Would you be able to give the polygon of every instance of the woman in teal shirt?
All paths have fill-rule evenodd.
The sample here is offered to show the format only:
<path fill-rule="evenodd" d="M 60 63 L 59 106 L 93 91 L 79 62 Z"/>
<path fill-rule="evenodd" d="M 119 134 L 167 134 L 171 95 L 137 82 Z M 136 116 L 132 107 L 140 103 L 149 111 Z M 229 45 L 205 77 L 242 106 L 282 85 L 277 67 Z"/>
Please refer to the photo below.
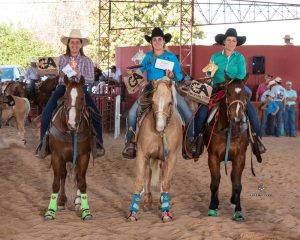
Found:
<path fill-rule="evenodd" d="M 150 43 L 153 50 L 147 53 L 143 60 L 140 68 L 141 72 L 147 71 L 147 81 L 154 81 L 162 78 L 166 76 L 175 81 L 182 81 L 183 78 L 179 62 L 175 54 L 165 50 L 165 45 L 170 41 L 172 36 L 169 34 L 164 34 L 160 28 L 156 27 L 152 31 L 151 37 L 146 35 L 145 36 L 146 41 Z M 126 132 L 126 144 L 122 154 L 125 158 L 131 159 L 136 157 L 136 148 L 133 137 L 134 137 L 133 132 L 136 128 L 137 116 L 138 107 L 140 107 L 137 100 L 132 106 L 128 113 L 127 117 Z M 178 109 L 186 123 L 189 123 L 192 119 L 192 112 L 191 110 L 183 98 L 177 92 L 176 96 Z M 157 59 L 167 60 L 174 63 L 174 66 L 172 70 L 164 70 L 154 67 Z M 188 131 L 188 135 L 191 140 L 193 137 L 193 127 L 190 127 Z M 145 88 L 146 92 L 153 84 L 148 84 Z"/>
<path fill-rule="evenodd" d="M 216 35 L 215 40 L 217 43 L 224 46 L 223 50 L 216 53 L 212 55 L 210 61 L 216 64 L 218 68 L 212 80 L 213 90 L 215 92 L 217 92 L 223 84 L 225 80 L 224 77 L 224 71 L 231 78 L 244 79 L 246 75 L 246 62 L 244 56 L 240 53 L 235 50 L 236 46 L 239 46 L 245 43 L 247 37 L 243 36 L 238 36 L 236 30 L 233 28 L 229 28 L 225 34 L 220 34 Z M 203 150 L 203 138 L 204 126 L 207 119 L 208 113 L 208 106 L 202 105 L 198 111 L 195 117 L 195 139 L 194 143 L 197 144 L 197 150 L 194 155 L 198 158 L 202 154 Z M 261 133 L 258 119 L 255 108 L 249 99 L 247 99 L 246 110 L 247 115 L 255 133 L 257 137 L 260 153 L 264 153 L 266 150 L 261 141 Z"/>

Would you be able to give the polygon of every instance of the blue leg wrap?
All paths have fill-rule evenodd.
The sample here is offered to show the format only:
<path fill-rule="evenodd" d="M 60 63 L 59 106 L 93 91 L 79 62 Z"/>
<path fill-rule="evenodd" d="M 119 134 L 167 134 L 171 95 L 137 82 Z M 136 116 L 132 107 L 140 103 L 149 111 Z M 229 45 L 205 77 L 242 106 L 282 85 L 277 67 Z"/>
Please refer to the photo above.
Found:
<path fill-rule="evenodd" d="M 161 212 L 168 211 L 170 211 L 170 194 L 168 193 L 162 193 L 161 198 L 161 204 L 162 202 L 161 208 Z"/>
<path fill-rule="evenodd" d="M 141 195 L 139 194 L 135 194 L 134 193 L 133 198 L 130 208 L 130 212 L 134 211 L 135 212 L 137 213 L 139 209 L 139 202 Z"/>

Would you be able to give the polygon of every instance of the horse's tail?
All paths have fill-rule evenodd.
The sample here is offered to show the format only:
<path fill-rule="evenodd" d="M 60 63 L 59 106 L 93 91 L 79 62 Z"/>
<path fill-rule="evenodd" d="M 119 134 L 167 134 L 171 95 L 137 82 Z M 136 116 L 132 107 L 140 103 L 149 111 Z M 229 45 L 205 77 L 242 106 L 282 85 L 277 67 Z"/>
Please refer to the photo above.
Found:
<path fill-rule="evenodd" d="M 77 188 L 76 173 L 76 165 L 72 164 L 71 162 L 67 162 L 66 165 L 67 172 L 66 185 L 65 192 L 66 190 L 67 201 L 68 199 L 67 204 L 68 208 L 74 208 L 74 201 L 76 197 Z"/>
<path fill-rule="evenodd" d="M 29 100 L 28 99 L 24 97 L 25 98 L 21 98 L 25 101 L 26 105 L 26 113 L 25 116 L 26 114 L 25 118 L 27 118 L 27 116 L 28 116 L 31 109 Z"/>
<path fill-rule="evenodd" d="M 161 161 L 157 159 L 152 159 L 151 157 L 150 162 L 150 168 L 152 172 L 151 177 L 151 186 L 154 187 L 158 187 L 160 174 L 160 165 Z"/>

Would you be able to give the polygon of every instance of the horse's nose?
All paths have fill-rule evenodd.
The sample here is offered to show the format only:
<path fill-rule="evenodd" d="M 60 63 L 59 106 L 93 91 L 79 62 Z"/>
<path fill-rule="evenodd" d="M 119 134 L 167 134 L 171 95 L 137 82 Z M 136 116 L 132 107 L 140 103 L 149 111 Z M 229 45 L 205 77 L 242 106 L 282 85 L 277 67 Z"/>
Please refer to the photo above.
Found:
<path fill-rule="evenodd" d="M 77 127 L 77 126 L 76 122 L 71 122 L 69 121 L 67 125 L 68 125 L 69 130 L 71 130 L 71 131 L 76 129 Z"/>
<path fill-rule="evenodd" d="M 161 125 L 157 125 L 156 128 L 157 131 L 159 132 L 163 132 L 164 128 L 165 127 Z"/>
<path fill-rule="evenodd" d="M 234 119 L 235 123 L 239 123 L 241 120 L 241 118 L 239 117 L 234 117 Z"/>

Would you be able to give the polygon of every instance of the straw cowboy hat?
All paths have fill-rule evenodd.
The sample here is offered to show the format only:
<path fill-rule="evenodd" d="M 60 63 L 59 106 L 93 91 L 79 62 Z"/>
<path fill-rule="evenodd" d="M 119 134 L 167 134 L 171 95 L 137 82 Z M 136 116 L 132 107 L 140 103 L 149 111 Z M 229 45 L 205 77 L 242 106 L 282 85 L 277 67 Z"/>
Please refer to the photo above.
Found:
<path fill-rule="evenodd" d="M 216 44 L 217 43 L 221 45 L 224 45 L 224 40 L 228 37 L 236 37 L 237 39 L 237 46 L 243 45 L 246 41 L 246 37 L 244 36 L 238 36 L 237 33 L 236 29 L 232 28 L 228 28 L 225 34 L 217 34 L 215 37 Z"/>
<path fill-rule="evenodd" d="M 275 80 L 271 80 L 270 82 L 269 80 L 268 87 L 268 88 L 271 87 L 271 86 L 276 84 Z"/>
<path fill-rule="evenodd" d="M 282 78 L 278 77 L 275 77 L 273 80 L 277 83 L 282 83 Z"/>
<path fill-rule="evenodd" d="M 146 35 L 144 36 L 146 40 L 146 41 L 150 43 L 153 37 L 163 37 L 165 41 L 165 43 L 171 42 L 170 41 L 172 37 L 172 35 L 168 33 L 166 34 L 164 34 L 162 30 L 158 27 L 155 27 L 152 31 L 151 36 Z"/>
<path fill-rule="evenodd" d="M 68 43 L 68 40 L 71 39 L 81 39 L 83 47 L 84 46 L 85 46 L 89 44 L 89 38 L 85 37 L 84 38 L 80 30 L 78 29 L 72 29 L 68 36 L 64 36 L 64 34 L 61 38 L 61 42 L 65 45 L 69 44 Z"/>
<path fill-rule="evenodd" d="M 294 39 L 289 35 L 285 35 L 283 39 Z"/>

